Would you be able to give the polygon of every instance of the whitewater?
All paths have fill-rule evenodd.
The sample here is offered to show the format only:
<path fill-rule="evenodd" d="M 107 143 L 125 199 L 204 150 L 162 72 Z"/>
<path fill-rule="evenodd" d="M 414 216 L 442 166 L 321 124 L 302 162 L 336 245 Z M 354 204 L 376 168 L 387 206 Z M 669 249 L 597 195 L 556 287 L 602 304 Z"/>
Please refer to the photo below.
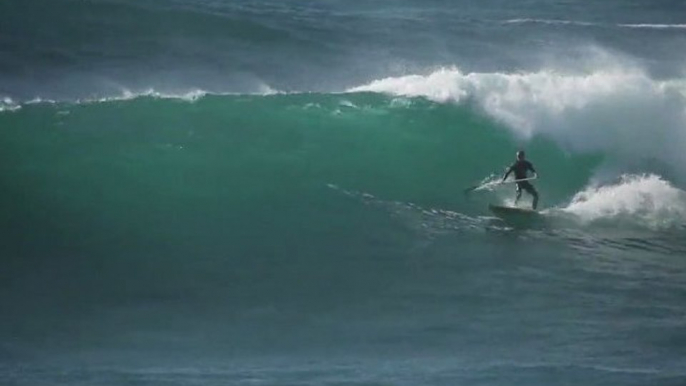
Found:
<path fill-rule="evenodd" d="M 683 6 L 672 2 L 501 2 L 340 2 L 160 0 L 10 1 L 0 3 L 0 347 L 0 383 L 16 385 L 577 385 L 679 385 L 685 383 L 686 213 L 686 97 Z M 497 217 L 488 206 L 514 204 L 514 185 L 498 182 L 521 148 L 537 169 L 540 213 L 534 218 Z"/>

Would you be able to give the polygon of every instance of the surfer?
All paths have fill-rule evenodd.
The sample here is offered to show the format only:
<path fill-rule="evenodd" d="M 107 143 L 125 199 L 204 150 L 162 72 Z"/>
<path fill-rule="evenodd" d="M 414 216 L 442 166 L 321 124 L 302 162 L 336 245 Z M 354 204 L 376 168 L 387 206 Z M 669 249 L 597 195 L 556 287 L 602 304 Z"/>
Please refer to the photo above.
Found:
<path fill-rule="evenodd" d="M 525 159 L 525 152 L 521 150 L 516 153 L 516 160 L 507 170 L 502 179 L 503 183 L 512 171 L 513 173 L 514 171 L 515 179 L 519 180 L 528 178 L 527 173 L 529 170 L 534 173 L 534 177 L 538 177 L 537 173 L 530 162 Z M 526 190 L 533 198 L 532 207 L 535 211 L 538 201 L 538 193 L 532 184 L 528 181 L 516 182 L 516 193 L 515 206 L 522 195 L 522 190 Z"/>

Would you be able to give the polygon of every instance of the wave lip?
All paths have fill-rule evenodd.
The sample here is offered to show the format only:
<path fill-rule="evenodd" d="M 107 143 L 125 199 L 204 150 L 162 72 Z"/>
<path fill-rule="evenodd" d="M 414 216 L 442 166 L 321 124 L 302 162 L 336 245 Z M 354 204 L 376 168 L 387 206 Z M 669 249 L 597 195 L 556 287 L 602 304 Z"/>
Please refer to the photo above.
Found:
<path fill-rule="evenodd" d="M 9 111 L 15 111 L 21 108 L 21 105 L 17 103 L 12 99 L 8 97 L 4 97 L 0 98 L 0 112 Z"/>
<path fill-rule="evenodd" d="M 597 26 L 600 24 L 589 22 L 580 21 L 557 19 L 546 19 L 524 18 L 517 19 L 513 19 L 505 20 L 504 23 L 509 24 L 537 24 L 560 25 L 567 25 L 590 26 Z"/>
<path fill-rule="evenodd" d="M 436 102 L 471 103 L 487 115 L 502 123 L 522 140 L 527 140 L 539 134 L 552 139 L 564 149 L 575 152 L 600 152 L 621 163 L 634 161 L 637 154 L 646 159 L 652 159 L 676 167 L 676 173 L 686 177 L 686 161 L 683 157 L 683 149 L 686 145 L 686 84 L 681 80 L 655 80 L 639 68 L 611 63 L 591 71 L 579 72 L 563 72 L 550 69 L 524 73 L 463 73 L 457 68 L 443 68 L 427 75 L 411 75 L 381 79 L 350 89 L 351 92 L 375 92 L 408 97 L 423 97 Z"/>
<path fill-rule="evenodd" d="M 591 186 L 575 195 L 568 206 L 562 209 L 563 212 L 573 214 L 583 222 L 588 223 L 608 221 L 623 221 L 633 225 L 644 226 L 656 229 L 676 227 L 686 225 L 686 192 L 675 187 L 657 175 L 650 174 L 646 175 L 622 175 L 617 183 L 603 186 Z"/>
<path fill-rule="evenodd" d="M 261 85 L 258 91 L 251 93 L 214 92 L 201 89 L 193 89 L 185 91 L 173 92 L 164 92 L 151 88 L 140 91 L 134 91 L 127 89 L 122 89 L 120 93 L 116 95 L 91 97 L 72 100 L 60 100 L 37 97 L 32 99 L 18 102 L 8 97 L 4 98 L 0 98 L 0 112 L 18 110 L 24 105 L 47 104 L 69 103 L 82 104 L 90 104 L 133 100 L 141 98 L 165 99 L 180 100 L 188 102 L 195 102 L 209 95 L 221 96 L 236 95 L 252 95 L 265 96 L 283 93 L 266 85 Z"/>
<path fill-rule="evenodd" d="M 618 24 L 618 26 L 627 28 L 648 29 L 686 29 L 686 24 L 658 24 L 643 23 L 639 24 Z"/>
<path fill-rule="evenodd" d="M 201 89 L 193 89 L 185 91 L 175 92 L 164 92 L 151 88 L 141 91 L 132 91 L 128 89 L 123 89 L 121 95 L 87 100 L 89 102 L 104 102 L 116 100 L 129 100 L 144 97 L 149 97 L 161 99 L 178 99 L 191 102 L 195 101 L 209 95 L 258 95 L 263 96 L 281 93 L 265 84 L 259 84 L 255 92 L 249 93 L 242 93 L 220 92 L 209 91 Z"/>
<path fill-rule="evenodd" d="M 506 24 L 533 24 L 556 25 L 564 25 L 588 27 L 613 27 L 639 29 L 686 29 L 686 24 L 671 24 L 649 23 L 626 23 L 608 24 L 574 20 L 554 19 L 519 18 L 517 19 L 509 19 L 502 22 Z"/>

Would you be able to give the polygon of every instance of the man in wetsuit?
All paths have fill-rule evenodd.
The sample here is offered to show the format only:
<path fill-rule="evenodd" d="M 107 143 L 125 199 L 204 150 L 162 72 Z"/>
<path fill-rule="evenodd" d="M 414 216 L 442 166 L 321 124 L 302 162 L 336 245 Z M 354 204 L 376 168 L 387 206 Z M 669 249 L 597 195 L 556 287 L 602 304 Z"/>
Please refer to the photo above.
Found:
<path fill-rule="evenodd" d="M 502 180 L 504 182 L 512 171 L 514 174 L 516 180 L 525 179 L 527 178 L 527 170 L 533 172 L 535 177 L 538 177 L 537 173 L 530 162 L 525 160 L 525 152 L 521 150 L 516 153 L 516 161 L 509 167 Z M 537 207 L 538 199 L 538 194 L 533 185 L 531 185 L 529 181 L 516 182 L 516 193 L 515 206 L 522 195 L 522 190 L 526 190 L 533 198 L 532 207 L 535 211 Z"/>

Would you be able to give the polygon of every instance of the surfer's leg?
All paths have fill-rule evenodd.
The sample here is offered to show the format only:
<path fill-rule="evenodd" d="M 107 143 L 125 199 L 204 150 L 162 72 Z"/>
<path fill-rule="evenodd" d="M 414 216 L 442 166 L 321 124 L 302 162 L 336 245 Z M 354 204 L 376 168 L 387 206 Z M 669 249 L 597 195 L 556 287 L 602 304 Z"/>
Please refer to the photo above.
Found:
<path fill-rule="evenodd" d="M 531 184 L 527 190 L 528 193 L 532 195 L 533 199 L 532 203 L 532 207 L 535 211 L 536 210 L 539 197 L 537 192 L 535 188 L 534 188 Z"/>
<path fill-rule="evenodd" d="M 516 206 L 521 196 L 522 192 L 522 190 L 519 183 L 518 182 L 516 189 L 516 195 L 514 203 L 515 207 Z"/>

